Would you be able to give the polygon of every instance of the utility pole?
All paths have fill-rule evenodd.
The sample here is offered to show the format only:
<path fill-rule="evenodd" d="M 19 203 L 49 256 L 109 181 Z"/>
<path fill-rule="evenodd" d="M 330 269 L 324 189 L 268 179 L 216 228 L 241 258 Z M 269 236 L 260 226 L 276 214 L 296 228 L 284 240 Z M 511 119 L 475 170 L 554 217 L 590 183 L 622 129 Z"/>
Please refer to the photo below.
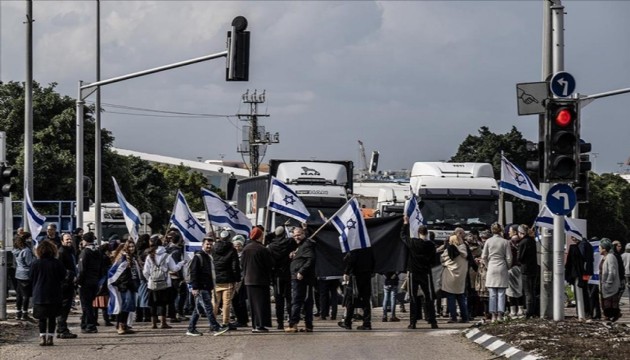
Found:
<path fill-rule="evenodd" d="M 251 124 L 243 129 L 243 143 L 237 150 L 240 154 L 248 153 L 249 159 L 249 168 L 250 176 L 258 176 L 261 157 L 260 156 L 260 147 L 272 144 L 279 143 L 279 132 L 272 135 L 268 132 L 264 132 L 264 127 L 258 127 L 258 117 L 268 117 L 268 114 L 258 114 L 258 104 L 264 103 L 266 98 L 264 89 L 261 94 L 257 94 L 257 89 L 250 94 L 248 89 L 242 96 L 243 103 L 249 104 L 250 110 L 249 114 L 238 114 L 239 119 L 243 121 L 247 121 Z M 245 141 L 246 131 L 248 132 L 247 137 L 248 141 Z"/>
<path fill-rule="evenodd" d="M 33 90 L 33 48 L 32 44 L 33 40 L 33 4 L 32 0 L 27 0 L 26 28 L 26 68 L 25 89 L 24 134 L 24 178 L 25 184 L 24 189 L 33 199 L 33 106 L 32 102 Z M 28 226 L 28 222 L 24 221 L 24 231 L 31 231 Z M 25 206 L 23 209 L 23 219 L 28 218 Z M 40 234 L 33 234 L 34 238 Z"/>

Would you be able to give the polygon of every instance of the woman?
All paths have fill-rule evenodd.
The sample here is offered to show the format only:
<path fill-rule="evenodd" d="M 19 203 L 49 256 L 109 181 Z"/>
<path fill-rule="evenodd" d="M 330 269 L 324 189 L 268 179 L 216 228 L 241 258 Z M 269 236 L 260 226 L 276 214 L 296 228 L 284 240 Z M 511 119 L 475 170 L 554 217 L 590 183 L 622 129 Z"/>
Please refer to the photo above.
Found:
<path fill-rule="evenodd" d="M 116 326 L 118 335 L 130 334 L 134 333 L 127 325 L 130 312 L 135 312 L 136 308 L 136 293 L 140 284 L 140 275 L 141 271 L 136 253 L 136 246 L 133 240 L 129 239 L 123 244 L 119 246 L 114 255 L 114 263 L 108 274 L 108 286 L 110 294 L 109 305 L 110 315 L 116 315 Z"/>
<path fill-rule="evenodd" d="M 112 264 L 111 255 L 112 250 L 107 242 L 98 247 L 102 260 L 102 268 L 99 277 L 98 290 L 97 294 L 92 303 L 94 310 L 94 316 L 97 321 L 99 309 L 101 310 L 103 319 L 105 323 L 105 326 L 114 326 L 108 313 L 109 295 L 109 290 L 107 284 L 107 275 Z"/>
<path fill-rule="evenodd" d="M 149 251 L 143 269 L 143 274 L 148 280 L 147 286 L 149 290 L 149 304 L 151 311 L 152 328 L 157 330 L 157 308 L 160 307 L 161 325 L 161 329 L 168 329 L 172 327 L 166 323 L 166 315 L 167 307 L 171 302 L 171 280 L 167 272 L 176 272 L 180 270 L 184 264 L 184 260 L 176 264 L 162 245 L 161 235 L 153 235 L 149 241 Z M 160 272 L 167 273 L 163 281 L 166 282 L 166 288 L 160 289 L 156 288 L 154 278 L 150 275 L 158 273 L 160 269 L 165 270 Z"/>
<path fill-rule="evenodd" d="M 140 275 L 140 284 L 138 289 L 136 298 L 137 300 L 136 321 L 141 322 L 150 322 L 151 315 L 149 304 L 149 295 L 147 285 L 147 280 L 141 272 Z M 144 266 L 149 247 L 149 243 L 150 235 L 146 234 L 140 235 L 136 244 L 136 249 L 137 259 L 141 270 Z"/>
<path fill-rule="evenodd" d="M 480 249 L 478 257 L 475 257 L 475 260 L 478 265 L 478 270 L 474 285 L 483 307 L 484 320 L 488 320 L 492 318 L 489 311 L 489 292 L 485 285 L 487 276 L 487 268 L 485 264 L 482 259 L 482 254 L 485 243 L 491 236 L 490 231 L 486 230 L 482 232 L 481 231 L 479 239 L 480 241 L 479 249 Z"/>
<path fill-rule="evenodd" d="M 506 290 L 509 284 L 508 269 L 512 261 L 512 257 L 509 242 L 502 237 L 503 230 L 501 224 L 495 223 L 491 226 L 492 237 L 485 242 L 482 254 L 482 259 L 487 268 L 486 279 L 485 285 L 489 292 L 489 310 L 492 315 L 492 321 L 502 321 L 505 310 L 505 302 Z"/>
<path fill-rule="evenodd" d="M 53 346 L 53 336 L 55 332 L 56 318 L 60 312 L 63 298 L 62 293 L 62 283 L 66 275 L 66 271 L 62 262 L 56 258 L 57 248 L 51 241 L 45 240 L 40 243 L 37 248 L 37 255 L 38 259 L 34 260 L 31 269 L 31 275 L 33 286 L 33 316 L 39 320 L 40 346 Z"/>
<path fill-rule="evenodd" d="M 601 303 L 604 315 L 607 319 L 614 322 L 618 320 L 620 316 L 619 300 L 618 293 L 620 284 L 618 264 L 617 260 L 612 252 L 612 242 L 606 238 L 602 238 L 599 245 L 600 249 L 601 260 L 599 265 L 600 275 L 600 291 Z"/>
<path fill-rule="evenodd" d="M 447 297 L 447 310 L 450 316 L 448 323 L 452 323 L 457 322 L 456 301 L 460 309 L 461 317 L 460 322 L 464 323 L 468 321 L 468 316 L 467 303 L 465 298 L 466 278 L 468 275 L 468 253 L 465 245 L 461 237 L 456 234 L 450 236 L 447 247 L 441 256 L 441 260 L 443 267 L 442 278 L 441 276 L 442 284 L 441 291 Z"/>
<path fill-rule="evenodd" d="M 31 266 L 34 260 L 33 252 L 31 248 L 31 235 L 29 232 L 25 232 L 17 238 L 12 251 L 15 260 L 16 268 L 15 279 L 16 277 L 17 283 L 16 294 L 17 320 L 29 320 L 28 313 L 29 302 L 32 294 L 31 270 Z"/>

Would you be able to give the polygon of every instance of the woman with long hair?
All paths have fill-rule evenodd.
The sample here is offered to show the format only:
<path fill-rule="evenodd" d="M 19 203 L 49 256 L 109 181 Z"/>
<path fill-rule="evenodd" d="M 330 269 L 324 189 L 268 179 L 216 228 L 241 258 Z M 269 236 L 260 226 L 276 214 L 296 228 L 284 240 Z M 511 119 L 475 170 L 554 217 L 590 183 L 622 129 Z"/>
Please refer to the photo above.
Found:
<path fill-rule="evenodd" d="M 57 250 L 55 244 L 50 241 L 46 240 L 40 243 L 36 249 L 37 259 L 33 261 L 31 268 L 31 277 L 33 285 L 33 316 L 39 320 L 40 346 L 52 346 L 56 323 L 56 317 L 60 312 L 63 299 L 62 292 L 62 283 L 66 275 L 66 271 L 62 262 L 56 258 Z"/>
<path fill-rule="evenodd" d="M 16 293 L 17 320 L 29 320 L 28 313 L 29 304 L 32 293 L 31 268 L 34 258 L 31 241 L 32 237 L 31 233 L 25 232 L 20 236 L 18 236 L 14 244 L 14 248 L 12 251 L 15 261 L 16 267 L 15 277 L 17 282 Z"/>
<path fill-rule="evenodd" d="M 110 294 L 109 305 L 109 309 L 110 315 L 116 315 L 116 327 L 119 335 L 134 333 L 128 326 L 129 313 L 136 311 L 136 293 L 140 284 L 140 274 L 141 272 L 136 251 L 136 245 L 134 241 L 130 239 L 119 246 L 113 256 L 113 264 L 108 273 L 108 286 Z"/>

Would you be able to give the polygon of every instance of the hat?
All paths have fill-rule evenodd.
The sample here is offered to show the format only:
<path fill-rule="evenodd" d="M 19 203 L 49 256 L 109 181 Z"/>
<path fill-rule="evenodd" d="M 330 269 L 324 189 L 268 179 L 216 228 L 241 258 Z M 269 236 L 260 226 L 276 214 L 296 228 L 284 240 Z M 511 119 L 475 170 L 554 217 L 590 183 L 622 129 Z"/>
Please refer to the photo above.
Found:
<path fill-rule="evenodd" d="M 252 240 L 256 240 L 260 238 L 263 235 L 262 230 L 259 229 L 261 228 L 255 227 L 251 230 L 250 235 L 250 239 Z"/>
<path fill-rule="evenodd" d="M 204 239 L 209 239 L 214 240 L 214 238 L 215 238 L 213 233 L 212 232 L 208 232 L 208 234 L 207 232 L 203 239 L 206 240 Z"/>
<path fill-rule="evenodd" d="M 606 250 L 606 251 L 610 251 L 612 248 L 612 243 L 610 239 L 606 238 L 602 238 L 600 241 L 600 247 Z"/>
<path fill-rule="evenodd" d="M 93 243 L 95 239 L 95 236 L 93 232 L 86 232 L 88 233 L 84 233 L 82 237 L 82 240 L 88 243 Z"/>
<path fill-rule="evenodd" d="M 220 238 L 222 239 L 226 239 L 230 237 L 230 233 L 229 232 L 224 230 L 220 234 Z"/>
<path fill-rule="evenodd" d="M 237 235 L 232 238 L 232 242 L 235 246 L 238 242 L 242 247 L 244 245 L 245 239 L 242 235 Z"/>
<path fill-rule="evenodd" d="M 285 230 L 283 226 L 280 226 L 276 227 L 276 228 L 274 232 L 276 236 L 280 236 L 284 234 Z"/>
<path fill-rule="evenodd" d="M 84 230 L 80 227 L 77 227 L 77 228 L 73 230 L 72 234 L 77 235 Z"/>

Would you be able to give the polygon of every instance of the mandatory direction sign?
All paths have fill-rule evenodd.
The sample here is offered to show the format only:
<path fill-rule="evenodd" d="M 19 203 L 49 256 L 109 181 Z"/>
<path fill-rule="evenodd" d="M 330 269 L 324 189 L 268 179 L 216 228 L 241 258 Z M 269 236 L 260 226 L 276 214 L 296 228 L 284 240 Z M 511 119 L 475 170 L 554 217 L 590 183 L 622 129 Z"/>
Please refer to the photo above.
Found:
<path fill-rule="evenodd" d="M 576 196 L 575 192 L 569 185 L 565 184 L 556 184 L 550 188 L 547 194 L 546 198 L 546 202 L 547 206 L 551 212 L 557 215 L 568 215 L 572 211 L 576 204 Z"/>
<path fill-rule="evenodd" d="M 550 82 L 550 89 L 553 94 L 558 97 L 562 97 L 562 98 L 571 96 L 575 90 L 576 86 L 576 82 L 574 77 L 570 73 L 566 72 L 559 72 L 554 74 Z"/>

